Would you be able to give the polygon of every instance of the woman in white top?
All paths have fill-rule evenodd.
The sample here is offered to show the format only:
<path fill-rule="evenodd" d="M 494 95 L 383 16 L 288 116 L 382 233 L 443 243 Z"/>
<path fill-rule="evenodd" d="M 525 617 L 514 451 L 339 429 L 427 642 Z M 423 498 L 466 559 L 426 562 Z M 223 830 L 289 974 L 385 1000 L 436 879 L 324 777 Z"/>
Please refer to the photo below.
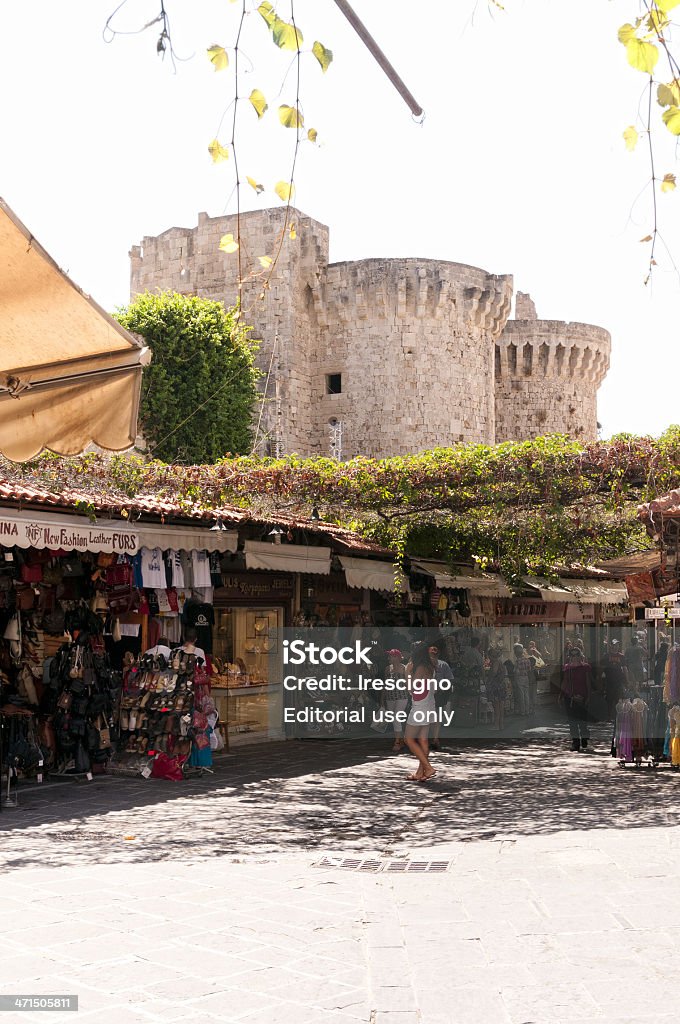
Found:
<path fill-rule="evenodd" d="M 436 714 L 436 706 L 434 692 L 436 680 L 433 676 L 432 667 L 427 643 L 420 643 L 415 647 L 411 663 L 410 682 L 412 705 L 406 724 L 405 741 L 409 749 L 418 759 L 419 765 L 417 771 L 407 776 L 410 781 L 427 782 L 437 774 L 429 759 L 429 729 L 432 713 Z"/>

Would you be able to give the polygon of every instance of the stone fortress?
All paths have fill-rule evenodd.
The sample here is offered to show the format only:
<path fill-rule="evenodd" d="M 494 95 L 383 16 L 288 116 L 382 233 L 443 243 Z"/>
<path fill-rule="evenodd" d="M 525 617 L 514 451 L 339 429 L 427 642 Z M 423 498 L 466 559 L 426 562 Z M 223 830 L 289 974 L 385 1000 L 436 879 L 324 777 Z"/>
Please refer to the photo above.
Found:
<path fill-rule="evenodd" d="M 561 432 L 586 441 L 597 437 L 596 392 L 609 366 L 610 336 L 602 327 L 538 319 L 531 297 L 520 292 L 515 296 L 515 319 L 509 319 L 513 295 L 513 278 L 462 264 L 429 259 L 370 259 L 329 264 L 329 228 L 298 211 L 290 211 L 288 224 L 283 206 L 240 215 L 243 318 L 262 341 L 257 363 L 263 372 L 256 447 L 257 454 L 324 455 L 347 459 L 357 455 L 385 457 L 463 442 L 493 443 Z M 219 252 L 220 237 L 236 232 L 236 216 L 212 218 L 200 213 L 197 228 L 172 228 L 131 248 L 131 294 L 168 289 L 233 304 L 238 295 L 238 255 Z M 281 252 L 271 268 L 263 268 L 258 257 L 272 257 Z M 289 238 L 291 222 L 297 237 Z"/>

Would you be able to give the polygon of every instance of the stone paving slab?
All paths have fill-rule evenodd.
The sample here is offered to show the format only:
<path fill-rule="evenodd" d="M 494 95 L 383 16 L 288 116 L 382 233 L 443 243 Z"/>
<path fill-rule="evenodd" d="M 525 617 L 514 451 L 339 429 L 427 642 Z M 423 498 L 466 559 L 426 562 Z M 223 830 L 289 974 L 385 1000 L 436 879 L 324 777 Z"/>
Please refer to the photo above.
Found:
<path fill-rule="evenodd" d="M 673 926 L 680 904 L 680 780 L 671 786 L 657 773 L 624 773 L 606 757 L 569 755 L 560 741 L 452 749 L 437 756 L 438 784 L 416 788 L 403 780 L 410 763 L 361 744 L 295 744 L 271 751 L 246 753 L 221 768 L 215 777 L 176 785 L 111 779 L 87 788 L 73 783 L 24 793 L 19 809 L 0 816 L 0 928 L 7 939 L 0 951 L 0 992 L 78 992 L 81 1020 L 118 1024 L 193 1021 L 260 1024 L 398 1024 L 557 1024 L 589 1019 L 608 1023 L 671 1019 L 680 967 Z M 383 865 L 401 859 L 446 861 L 448 870 L 440 874 L 353 870 L 334 866 L 353 853 Z M 6 1014 L 0 1024 L 63 1021 L 63 1013 Z"/>

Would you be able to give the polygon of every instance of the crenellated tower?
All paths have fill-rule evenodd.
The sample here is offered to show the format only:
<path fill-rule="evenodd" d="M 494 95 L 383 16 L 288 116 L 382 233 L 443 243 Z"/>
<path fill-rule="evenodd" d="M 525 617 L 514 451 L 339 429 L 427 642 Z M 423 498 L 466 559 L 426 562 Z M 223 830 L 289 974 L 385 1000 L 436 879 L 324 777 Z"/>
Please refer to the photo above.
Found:
<path fill-rule="evenodd" d="M 529 438 L 551 433 L 564 433 L 580 440 L 597 439 L 597 391 L 609 367 L 611 340 L 609 333 L 602 328 L 585 324 L 538 320 L 530 296 L 518 293 L 516 301 L 517 319 L 509 320 L 496 343 L 495 362 L 496 392 L 496 442 Z"/>
<path fill-rule="evenodd" d="M 492 442 L 558 432 L 585 439 L 597 436 L 596 393 L 609 363 L 610 335 L 598 327 L 538 320 L 530 297 L 518 292 L 515 302 L 517 320 L 508 320 L 512 304 L 513 278 L 458 263 L 426 259 L 374 259 L 328 264 L 328 227 L 297 211 L 274 208 L 240 215 L 241 300 L 244 318 L 261 341 L 262 401 L 255 415 L 260 429 L 258 453 L 385 457 L 464 442 Z M 238 298 L 238 256 L 219 251 L 221 236 L 237 233 L 236 218 L 199 216 L 196 228 L 172 228 L 131 248 L 131 293 L 169 289 L 232 303 Z M 279 255 L 271 267 L 263 267 L 261 258 Z M 291 220 L 297 237 L 290 238 Z"/>

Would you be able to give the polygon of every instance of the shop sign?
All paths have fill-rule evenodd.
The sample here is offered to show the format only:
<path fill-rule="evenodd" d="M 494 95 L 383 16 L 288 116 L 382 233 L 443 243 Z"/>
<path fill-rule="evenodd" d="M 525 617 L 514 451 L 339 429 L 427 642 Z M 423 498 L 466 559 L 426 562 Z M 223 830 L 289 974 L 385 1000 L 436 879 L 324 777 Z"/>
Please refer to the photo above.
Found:
<path fill-rule="evenodd" d="M 135 554 L 138 549 L 138 535 L 122 524 L 110 521 L 93 523 L 84 518 L 80 520 L 74 517 L 34 517 L 26 513 L 16 513 L 10 516 L 0 516 L 0 543 L 6 547 L 17 546 L 21 548 L 27 547 L 85 551 Z"/>
<path fill-rule="evenodd" d="M 294 594 L 294 578 L 290 576 L 267 573 L 247 572 L 245 573 L 228 573 L 222 575 L 222 586 L 215 594 L 215 598 L 221 604 L 227 604 L 231 601 L 244 601 L 248 600 L 277 602 L 290 600 Z"/>
<path fill-rule="evenodd" d="M 666 614 L 665 608 L 645 608 L 645 619 L 647 620 L 664 619 Z"/>

